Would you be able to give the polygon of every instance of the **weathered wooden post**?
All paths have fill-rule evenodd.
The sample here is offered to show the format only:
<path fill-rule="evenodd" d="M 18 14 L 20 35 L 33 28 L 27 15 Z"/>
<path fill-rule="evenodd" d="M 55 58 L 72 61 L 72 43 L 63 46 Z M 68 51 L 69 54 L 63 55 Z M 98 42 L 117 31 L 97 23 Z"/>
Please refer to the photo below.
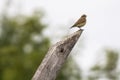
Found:
<path fill-rule="evenodd" d="M 55 45 L 51 46 L 51 47 L 48 51 L 48 52 L 43 60 L 41 64 L 38 68 L 32 79 L 33 80 L 55 80 L 56 77 L 58 72 L 62 66 L 63 64 L 66 60 L 72 49 L 79 38 L 83 31 L 81 28 L 80 30 L 79 30 L 72 34 L 68 36 L 64 40 L 60 40 L 62 41 L 56 43 Z"/>

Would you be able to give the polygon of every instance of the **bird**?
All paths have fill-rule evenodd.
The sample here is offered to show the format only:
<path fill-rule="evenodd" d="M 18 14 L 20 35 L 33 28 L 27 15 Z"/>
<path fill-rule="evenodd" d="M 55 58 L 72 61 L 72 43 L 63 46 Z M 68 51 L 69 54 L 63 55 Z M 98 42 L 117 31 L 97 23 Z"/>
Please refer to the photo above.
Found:
<path fill-rule="evenodd" d="M 86 23 L 86 17 L 87 17 L 84 13 L 73 26 L 69 28 L 77 27 L 80 28 L 84 26 Z"/>

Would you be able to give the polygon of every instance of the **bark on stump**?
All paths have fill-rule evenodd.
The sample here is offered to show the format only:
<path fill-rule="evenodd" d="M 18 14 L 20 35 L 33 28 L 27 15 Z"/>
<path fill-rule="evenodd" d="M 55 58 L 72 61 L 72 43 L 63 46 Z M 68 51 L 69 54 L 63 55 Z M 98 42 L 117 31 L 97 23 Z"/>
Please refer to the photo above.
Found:
<path fill-rule="evenodd" d="M 65 39 L 58 42 L 54 45 L 49 48 L 48 52 L 41 63 L 41 64 L 38 68 L 33 77 L 32 80 L 55 80 L 56 77 L 58 72 L 62 66 L 63 64 L 66 60 L 72 49 L 78 40 L 83 31 L 82 29 L 79 30 L 66 37 Z"/>

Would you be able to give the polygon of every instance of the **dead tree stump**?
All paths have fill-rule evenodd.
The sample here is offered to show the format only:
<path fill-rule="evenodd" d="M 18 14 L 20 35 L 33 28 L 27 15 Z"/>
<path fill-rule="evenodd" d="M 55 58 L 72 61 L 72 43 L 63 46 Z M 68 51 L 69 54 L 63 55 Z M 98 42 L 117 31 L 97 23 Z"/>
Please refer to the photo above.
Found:
<path fill-rule="evenodd" d="M 80 30 L 79 30 L 68 36 L 65 39 L 58 42 L 54 45 L 49 48 L 48 52 L 45 57 L 41 63 L 41 64 L 38 68 L 32 79 L 33 80 L 55 80 L 56 77 L 58 72 L 62 66 L 63 64 L 66 60 L 72 49 L 76 43 L 83 31 L 81 28 Z"/>

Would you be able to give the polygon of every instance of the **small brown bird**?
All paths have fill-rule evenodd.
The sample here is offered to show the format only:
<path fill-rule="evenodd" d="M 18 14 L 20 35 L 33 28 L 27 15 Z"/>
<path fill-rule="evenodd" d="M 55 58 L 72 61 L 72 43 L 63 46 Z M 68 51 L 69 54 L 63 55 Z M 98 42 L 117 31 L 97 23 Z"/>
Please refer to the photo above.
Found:
<path fill-rule="evenodd" d="M 81 19 L 77 19 L 79 20 L 70 28 L 76 27 L 80 28 L 84 26 L 86 23 L 86 17 L 88 17 L 84 14 L 79 18 Z"/>

